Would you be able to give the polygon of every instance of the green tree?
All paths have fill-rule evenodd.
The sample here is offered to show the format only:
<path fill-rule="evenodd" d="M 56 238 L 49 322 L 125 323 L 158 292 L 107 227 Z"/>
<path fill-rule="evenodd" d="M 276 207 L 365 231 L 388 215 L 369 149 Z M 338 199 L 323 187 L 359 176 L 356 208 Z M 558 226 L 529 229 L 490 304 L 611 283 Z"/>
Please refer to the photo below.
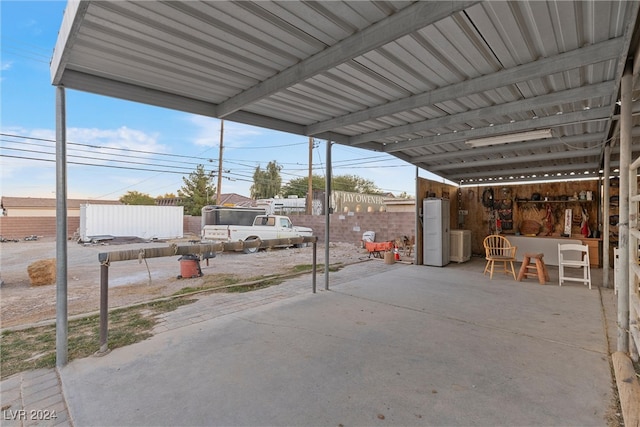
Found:
<path fill-rule="evenodd" d="M 284 198 L 290 195 L 296 195 L 301 198 L 306 197 L 308 190 L 308 177 L 301 177 L 292 179 L 286 184 L 282 186 L 282 190 L 281 192 Z M 323 190 L 325 187 L 325 178 L 321 176 L 313 174 L 312 177 L 312 190 Z"/>
<path fill-rule="evenodd" d="M 278 165 L 276 161 L 270 161 L 265 170 L 261 170 L 260 166 L 256 167 L 253 177 L 253 184 L 250 189 L 252 199 L 269 198 L 274 197 L 280 193 L 282 182 L 280 174 L 282 167 Z"/>
<path fill-rule="evenodd" d="M 333 177 L 332 185 L 332 189 L 336 191 L 343 191 L 370 194 L 382 194 L 383 192 L 374 185 L 373 181 L 353 175 L 337 175 Z M 289 195 L 296 195 L 299 197 L 305 197 L 308 190 L 308 177 L 301 177 L 292 179 L 282 187 L 282 195 L 285 197 Z M 319 175 L 312 175 L 312 190 L 325 190 L 325 178 Z"/>
<path fill-rule="evenodd" d="M 184 185 L 178 191 L 178 195 L 181 199 L 181 205 L 184 206 L 184 215 L 190 215 L 197 216 L 201 215 L 201 210 L 205 205 L 210 204 L 212 195 L 215 195 L 215 188 L 212 184 L 211 176 L 205 172 L 203 165 L 198 165 L 195 171 L 190 173 L 189 177 L 183 177 L 183 181 Z"/>
<path fill-rule="evenodd" d="M 155 205 L 155 199 L 149 195 L 135 191 L 129 191 L 124 195 L 120 197 L 119 201 L 126 205 Z"/>
<path fill-rule="evenodd" d="M 343 191 L 367 194 L 382 194 L 383 192 L 374 185 L 373 181 L 354 175 L 339 175 L 333 177 L 332 185 L 332 189 L 336 191 Z"/>

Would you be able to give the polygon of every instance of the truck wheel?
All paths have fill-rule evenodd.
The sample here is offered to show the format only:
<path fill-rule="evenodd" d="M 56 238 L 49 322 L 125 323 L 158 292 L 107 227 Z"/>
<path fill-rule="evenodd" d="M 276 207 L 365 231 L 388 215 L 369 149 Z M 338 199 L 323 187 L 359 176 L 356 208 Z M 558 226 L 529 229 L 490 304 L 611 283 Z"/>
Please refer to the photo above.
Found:
<path fill-rule="evenodd" d="M 252 254 L 257 252 L 259 248 L 258 247 L 255 247 L 251 248 L 244 248 L 243 251 L 246 254 Z M 257 240 L 258 239 L 254 237 L 250 237 L 246 239 L 245 242 L 248 242 Z"/>

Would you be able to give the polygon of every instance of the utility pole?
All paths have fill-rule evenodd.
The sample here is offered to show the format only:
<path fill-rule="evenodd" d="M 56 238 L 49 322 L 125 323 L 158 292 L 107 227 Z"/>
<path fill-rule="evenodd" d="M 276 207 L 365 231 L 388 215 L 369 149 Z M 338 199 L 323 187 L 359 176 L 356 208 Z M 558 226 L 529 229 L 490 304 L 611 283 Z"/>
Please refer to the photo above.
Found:
<path fill-rule="evenodd" d="M 219 121 L 221 125 L 220 132 L 220 136 L 219 159 L 218 173 L 217 182 L 217 187 L 216 204 L 219 205 L 221 201 L 221 186 L 222 182 L 223 160 L 223 144 L 224 124 L 224 120 Z"/>
<path fill-rule="evenodd" d="M 313 158 L 312 153 L 314 141 L 313 142 L 313 137 L 309 136 L 309 158 L 308 181 L 308 188 L 306 204 L 306 213 L 311 216 L 312 212 L 312 204 L 313 200 L 312 191 L 312 164 Z"/>

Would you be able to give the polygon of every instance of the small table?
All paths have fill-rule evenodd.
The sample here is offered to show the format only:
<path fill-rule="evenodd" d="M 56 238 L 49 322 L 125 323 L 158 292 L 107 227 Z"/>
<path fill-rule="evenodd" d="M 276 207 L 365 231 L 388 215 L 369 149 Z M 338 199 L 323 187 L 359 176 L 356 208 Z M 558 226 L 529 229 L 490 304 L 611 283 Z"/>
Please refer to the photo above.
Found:
<path fill-rule="evenodd" d="M 524 277 L 537 277 L 540 284 L 544 285 L 550 278 L 543 260 L 544 254 L 542 253 L 524 253 L 523 260 L 519 273 L 517 277 L 517 281 L 521 281 Z M 531 263 L 533 259 L 533 264 Z"/>

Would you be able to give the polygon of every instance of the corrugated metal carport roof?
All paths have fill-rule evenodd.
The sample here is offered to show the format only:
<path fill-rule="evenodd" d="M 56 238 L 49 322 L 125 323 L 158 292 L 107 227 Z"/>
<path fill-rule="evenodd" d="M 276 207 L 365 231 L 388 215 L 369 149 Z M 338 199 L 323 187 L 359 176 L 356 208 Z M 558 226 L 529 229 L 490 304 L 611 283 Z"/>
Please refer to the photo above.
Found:
<path fill-rule="evenodd" d="M 638 40 L 634 33 L 640 3 L 616 1 L 446 2 L 375 1 L 281 2 L 259 1 L 172 2 L 158 1 L 73 1 L 68 4 L 51 65 L 52 84 L 75 89 L 315 137 L 391 154 L 455 182 L 468 183 L 497 179 L 505 181 L 547 178 L 567 179 L 568 174 L 596 176 L 601 164 L 604 144 L 616 138 L 619 84 L 627 57 L 637 50 Z M 550 128 L 552 138 L 472 148 L 464 141 L 494 135 L 510 134 Z"/>

